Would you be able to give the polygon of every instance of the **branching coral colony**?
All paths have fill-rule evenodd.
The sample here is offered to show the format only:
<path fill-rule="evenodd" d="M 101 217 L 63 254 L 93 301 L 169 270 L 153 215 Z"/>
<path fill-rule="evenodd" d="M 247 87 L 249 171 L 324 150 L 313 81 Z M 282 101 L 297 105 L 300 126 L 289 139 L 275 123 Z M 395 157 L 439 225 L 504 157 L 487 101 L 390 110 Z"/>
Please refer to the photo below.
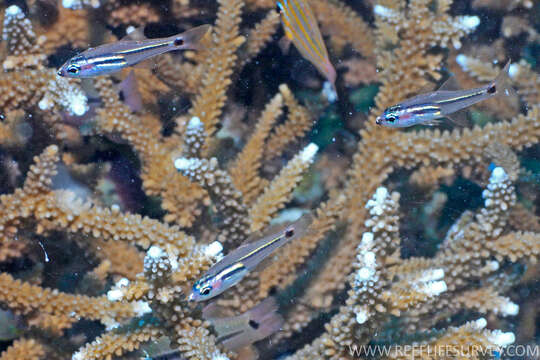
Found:
<path fill-rule="evenodd" d="M 152 2 L 82 0 L 62 1 L 31 0 L 24 11 L 15 4 L 3 9 L 3 72 L 0 76 L 0 157 L 2 169 L 0 207 L 0 290 L 2 359 L 104 359 L 154 356 L 147 344 L 168 343 L 164 348 L 190 359 L 221 359 L 254 356 L 312 359 L 368 357 L 363 345 L 390 349 L 378 356 L 392 358 L 483 358 L 513 343 L 534 343 L 538 288 L 526 284 L 539 280 L 540 228 L 537 212 L 538 174 L 531 173 L 521 159 L 538 152 L 540 133 L 540 77 L 525 59 L 515 59 L 509 71 L 524 110 L 491 102 L 481 105 L 486 114 L 496 114 L 494 122 L 449 131 L 415 129 L 405 132 L 375 126 L 376 115 L 442 77 L 446 63 L 463 83 L 490 80 L 500 69 L 491 60 L 506 61 L 505 42 L 512 42 L 509 30 L 492 46 L 477 45 L 467 36 L 481 27 L 478 15 L 448 15 L 452 0 L 366 1 L 360 8 L 372 12 L 375 21 L 369 25 L 356 10 L 337 0 L 310 0 L 332 55 L 342 57 L 352 66 L 377 66 L 380 87 L 344 181 L 329 181 L 326 194 L 304 203 L 298 199 L 299 184 L 306 172 L 313 176 L 319 147 L 305 138 L 317 118 L 284 83 L 262 96 L 268 105 L 248 110 L 247 120 L 243 116 L 246 102 L 234 95 L 243 77 L 256 76 L 242 71 L 278 34 L 279 19 L 272 0 L 218 0 L 216 20 L 209 17 L 216 5 L 186 0 L 175 0 L 158 7 Z M 292 242 L 274 256 L 270 265 L 251 275 L 216 299 L 225 317 L 242 314 L 270 296 L 276 296 L 284 322 L 281 330 L 250 349 L 230 350 L 219 341 L 215 328 L 201 316 L 201 308 L 185 301 L 191 286 L 218 258 L 264 230 L 274 218 L 287 218 L 291 212 L 313 212 L 314 218 L 307 235 Z M 174 20 L 185 27 L 214 21 L 205 48 L 196 53 L 161 56 L 154 70 L 133 68 L 139 95 L 118 91 L 123 74 L 82 82 L 58 77 L 52 63 L 70 47 L 83 48 L 105 28 Z M 424 209 L 431 224 L 444 221 L 447 197 L 439 185 L 463 178 L 483 188 L 480 207 L 465 206 L 453 226 L 436 227 L 436 253 L 404 254 L 411 228 L 410 219 L 411 206 L 403 195 L 421 191 Z M 531 1 L 511 1 L 502 11 L 530 34 L 522 46 L 536 40 L 533 15 L 519 9 L 535 6 Z M 322 151 L 330 168 L 341 161 L 328 162 L 338 152 L 330 146 Z M 145 111 L 130 107 L 132 97 L 141 96 Z M 339 87 L 340 101 L 345 102 L 351 89 Z M 411 175 L 408 183 L 398 179 Z"/>

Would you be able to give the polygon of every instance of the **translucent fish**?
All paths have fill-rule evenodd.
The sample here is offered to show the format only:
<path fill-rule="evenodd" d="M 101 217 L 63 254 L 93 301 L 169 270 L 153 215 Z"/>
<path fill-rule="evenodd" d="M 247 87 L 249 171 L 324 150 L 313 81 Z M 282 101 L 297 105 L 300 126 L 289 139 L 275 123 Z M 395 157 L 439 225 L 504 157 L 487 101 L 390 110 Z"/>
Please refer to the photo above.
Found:
<path fill-rule="evenodd" d="M 5 311 L 0 309 L 0 341 L 9 341 L 16 338 L 20 336 L 21 330 L 21 319 L 13 314 L 13 313 L 9 311 Z"/>
<path fill-rule="evenodd" d="M 329 59 L 328 53 L 312 10 L 306 0 L 278 0 L 277 4 L 279 8 L 282 22 L 286 37 L 291 41 L 303 56 L 315 66 L 322 75 L 326 77 L 334 88 L 336 77 L 336 72 Z"/>
<path fill-rule="evenodd" d="M 244 244 L 228 254 L 220 261 L 210 268 L 205 275 L 194 284 L 192 291 L 188 298 L 191 301 L 203 301 L 215 297 L 239 282 L 251 271 L 255 268 L 266 258 L 277 249 L 292 240 L 302 236 L 306 233 L 308 226 L 312 220 L 311 215 L 308 214 L 303 216 L 295 222 L 256 241 Z"/>
<path fill-rule="evenodd" d="M 218 317 L 214 314 L 217 310 L 209 308 L 215 307 L 215 303 L 208 305 L 203 311 L 203 317 L 211 323 L 218 336 L 217 342 L 223 344 L 228 350 L 235 351 L 241 348 L 263 339 L 271 335 L 279 330 L 283 324 L 283 319 L 277 312 L 278 306 L 274 297 L 269 297 L 246 312 L 240 315 L 229 317 Z"/>
<path fill-rule="evenodd" d="M 154 56 L 175 50 L 197 49 L 200 41 L 207 33 L 210 28 L 210 25 L 203 25 L 191 29 L 183 33 L 166 38 L 139 40 L 123 40 L 89 49 L 67 61 L 58 71 L 58 75 L 67 77 L 80 78 L 91 77 L 113 73 L 118 71 L 126 67 L 135 65 Z"/>
<path fill-rule="evenodd" d="M 445 83 L 436 91 L 419 95 L 394 106 L 387 108 L 376 120 L 376 124 L 388 127 L 407 127 L 420 124 L 427 125 L 434 125 L 440 123 L 440 118 L 450 118 L 451 114 L 466 108 L 481 101 L 500 95 L 510 95 L 514 92 L 509 84 L 508 71 L 510 63 L 509 61 L 494 81 L 482 87 L 471 89 L 453 91 L 445 90 L 451 79 Z"/>

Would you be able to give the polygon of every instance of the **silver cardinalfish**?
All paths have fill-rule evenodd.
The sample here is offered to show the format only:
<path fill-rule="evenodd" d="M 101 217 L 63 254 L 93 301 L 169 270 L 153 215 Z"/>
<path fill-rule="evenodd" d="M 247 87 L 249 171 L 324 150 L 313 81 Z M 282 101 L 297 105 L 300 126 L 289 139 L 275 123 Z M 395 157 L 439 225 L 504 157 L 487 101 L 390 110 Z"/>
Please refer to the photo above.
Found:
<path fill-rule="evenodd" d="M 436 91 L 419 95 L 396 105 L 388 108 L 376 119 L 376 124 L 382 125 L 388 127 L 407 127 L 420 124 L 425 125 L 434 125 L 440 123 L 440 119 L 445 117 L 448 118 L 451 114 L 494 96 L 512 93 L 513 91 L 509 84 L 508 73 L 510 62 L 508 62 L 494 81 L 482 87 L 464 90 L 459 90 L 455 91 L 445 90 L 450 80 L 446 82 Z"/>
<path fill-rule="evenodd" d="M 254 307 L 242 314 L 230 317 L 218 317 L 219 310 L 214 302 L 208 305 L 202 310 L 204 319 L 210 322 L 218 336 L 216 342 L 223 345 L 227 349 L 233 351 L 237 350 L 267 337 L 280 330 L 283 323 L 283 317 L 277 312 L 278 306 L 274 297 L 269 297 L 258 304 Z"/>
<path fill-rule="evenodd" d="M 287 39 L 292 42 L 302 55 L 315 66 L 322 75 L 326 77 L 333 87 L 336 79 L 336 72 L 329 59 L 328 53 L 313 12 L 306 0 L 278 0 L 277 3 L 281 17 L 282 23 L 285 33 Z"/>
<path fill-rule="evenodd" d="M 90 48 L 67 61 L 58 71 L 58 75 L 68 77 L 79 78 L 92 77 L 116 72 L 126 67 L 135 65 L 154 56 L 175 50 L 197 49 L 200 41 L 211 27 L 208 25 L 202 25 L 171 37 L 153 39 L 137 40 L 123 40 L 113 43 L 101 45 L 95 48 Z"/>
<path fill-rule="evenodd" d="M 196 282 L 193 286 L 192 291 L 188 298 L 189 301 L 203 301 L 215 297 L 242 280 L 242 278 L 255 268 L 266 258 L 277 249 L 294 239 L 304 235 L 311 221 L 311 216 L 307 214 L 288 226 L 280 230 L 253 242 L 242 245 L 228 254 L 221 260 L 210 268 L 203 277 Z"/>

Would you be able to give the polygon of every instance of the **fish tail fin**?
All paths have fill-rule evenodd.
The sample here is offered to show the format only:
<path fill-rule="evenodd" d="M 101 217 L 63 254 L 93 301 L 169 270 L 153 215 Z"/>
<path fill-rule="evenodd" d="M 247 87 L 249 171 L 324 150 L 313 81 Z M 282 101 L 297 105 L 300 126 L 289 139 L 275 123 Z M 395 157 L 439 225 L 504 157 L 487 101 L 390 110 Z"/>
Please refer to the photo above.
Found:
<path fill-rule="evenodd" d="M 498 96 L 509 96 L 514 97 L 516 96 L 516 92 L 512 86 L 511 80 L 509 76 L 509 72 L 511 61 L 509 60 L 496 78 L 492 82 L 492 83 L 487 86 L 487 92 L 492 93 Z"/>
<path fill-rule="evenodd" d="M 204 47 L 202 40 L 212 27 L 207 24 L 195 27 L 184 32 L 171 37 L 170 39 L 171 43 L 175 50 L 184 50 L 188 49 L 193 50 L 199 50 Z"/>
<path fill-rule="evenodd" d="M 245 331 L 240 334 L 230 337 L 222 342 L 225 347 L 230 350 L 235 350 L 244 347 L 267 337 L 280 330 L 283 325 L 284 321 L 281 315 L 277 311 L 278 308 L 277 303 L 274 297 L 269 297 L 251 309 L 246 313 L 248 316 L 248 325 Z"/>

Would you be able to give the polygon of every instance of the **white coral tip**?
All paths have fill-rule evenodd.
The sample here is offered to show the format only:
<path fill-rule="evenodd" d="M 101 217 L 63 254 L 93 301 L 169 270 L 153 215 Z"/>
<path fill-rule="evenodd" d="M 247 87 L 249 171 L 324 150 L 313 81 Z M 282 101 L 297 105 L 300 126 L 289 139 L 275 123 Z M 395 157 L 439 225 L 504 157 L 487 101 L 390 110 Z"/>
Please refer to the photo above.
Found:
<path fill-rule="evenodd" d="M 371 232 L 364 232 L 362 236 L 362 242 L 364 245 L 368 245 L 371 244 L 374 238 L 374 234 Z"/>
<path fill-rule="evenodd" d="M 474 323 L 475 327 L 479 330 L 483 329 L 487 326 L 487 322 L 485 318 L 478 318 Z"/>
<path fill-rule="evenodd" d="M 388 190 L 384 187 L 380 187 L 376 190 L 374 198 L 375 200 L 378 204 L 382 204 L 388 195 Z"/>
<path fill-rule="evenodd" d="M 489 336 L 489 340 L 495 345 L 503 347 L 508 345 L 514 343 L 515 340 L 515 336 L 513 332 L 507 332 L 505 333 L 499 330 L 496 330 L 492 332 L 491 336 Z"/>
<path fill-rule="evenodd" d="M 15 16 L 19 14 L 22 14 L 22 12 L 21 8 L 15 5 L 10 5 L 6 10 L 6 14 L 11 16 Z"/>
<path fill-rule="evenodd" d="M 509 66 L 508 73 L 508 74 L 510 78 L 515 78 L 519 72 L 519 65 L 517 64 L 512 64 Z"/>
<path fill-rule="evenodd" d="M 175 159 L 174 164 L 174 165 L 177 170 L 185 170 L 189 168 L 192 163 L 192 161 L 191 160 L 184 157 L 182 157 Z"/>
<path fill-rule="evenodd" d="M 356 319 L 357 323 L 362 324 L 366 322 L 368 318 L 368 314 L 364 311 L 361 311 L 356 314 Z"/>
<path fill-rule="evenodd" d="M 464 16 L 460 18 L 461 24 L 467 29 L 473 30 L 474 29 L 480 24 L 480 18 L 477 16 Z"/>
<path fill-rule="evenodd" d="M 468 70 L 467 62 L 468 62 L 467 56 L 463 54 L 460 54 L 456 56 L 456 62 L 461 66 L 463 70 Z"/>
<path fill-rule="evenodd" d="M 502 167 L 496 167 L 492 172 L 490 179 L 490 183 L 498 183 L 504 181 L 507 177 L 507 175 L 505 171 Z"/>
<path fill-rule="evenodd" d="M 187 127 L 187 129 L 192 130 L 194 130 L 200 128 L 203 124 L 199 117 L 195 116 L 189 120 Z"/>
<path fill-rule="evenodd" d="M 156 259 L 159 258 L 165 255 L 165 253 L 162 249 L 157 246 L 152 246 L 148 249 L 147 254 L 148 257 Z"/>
<path fill-rule="evenodd" d="M 519 305 L 516 304 L 510 301 L 508 303 L 504 304 L 502 310 L 503 314 L 513 316 L 517 315 L 519 312 Z"/>
<path fill-rule="evenodd" d="M 312 143 L 311 143 L 305 147 L 302 151 L 300 157 L 301 155 L 301 160 L 304 162 L 311 162 L 314 156 L 317 152 L 319 148 L 316 144 Z"/>
<path fill-rule="evenodd" d="M 206 255 L 211 256 L 217 256 L 223 249 L 223 248 L 222 244 L 218 241 L 214 241 L 214 242 L 210 244 L 206 247 L 204 251 Z"/>

